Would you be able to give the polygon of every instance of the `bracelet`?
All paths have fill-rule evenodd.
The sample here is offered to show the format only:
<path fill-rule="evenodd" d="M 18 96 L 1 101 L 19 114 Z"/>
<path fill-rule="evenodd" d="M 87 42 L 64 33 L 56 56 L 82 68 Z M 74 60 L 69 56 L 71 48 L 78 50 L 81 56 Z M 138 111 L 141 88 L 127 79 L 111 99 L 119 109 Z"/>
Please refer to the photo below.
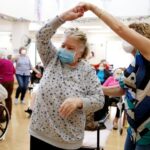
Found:
<path fill-rule="evenodd" d="M 57 15 L 57 18 L 63 23 L 66 21 L 64 20 Z"/>

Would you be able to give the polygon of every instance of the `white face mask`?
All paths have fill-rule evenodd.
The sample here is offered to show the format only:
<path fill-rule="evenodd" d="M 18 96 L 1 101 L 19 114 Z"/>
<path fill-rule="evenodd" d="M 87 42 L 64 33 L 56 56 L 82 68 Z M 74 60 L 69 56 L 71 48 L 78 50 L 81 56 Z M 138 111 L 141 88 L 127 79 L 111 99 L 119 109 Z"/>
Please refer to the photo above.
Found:
<path fill-rule="evenodd" d="M 23 55 L 27 54 L 26 53 L 26 50 L 22 50 L 21 53 Z"/>
<path fill-rule="evenodd" d="M 122 44 L 122 46 L 125 52 L 130 53 L 132 53 L 134 49 L 134 46 L 133 46 L 129 43 L 125 41 L 123 41 Z"/>
<path fill-rule="evenodd" d="M 99 66 L 99 70 L 103 71 L 104 69 L 104 67 L 103 66 Z"/>

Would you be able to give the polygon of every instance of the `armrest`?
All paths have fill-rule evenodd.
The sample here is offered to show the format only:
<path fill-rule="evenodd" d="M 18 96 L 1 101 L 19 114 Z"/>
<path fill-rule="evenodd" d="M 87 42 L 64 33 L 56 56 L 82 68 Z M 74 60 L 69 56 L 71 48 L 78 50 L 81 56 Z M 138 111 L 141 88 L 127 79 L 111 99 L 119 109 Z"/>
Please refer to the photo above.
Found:
<path fill-rule="evenodd" d="M 105 116 L 100 120 L 97 122 L 100 124 L 105 123 L 105 121 L 109 118 L 109 114 L 105 114 L 107 115 Z"/>

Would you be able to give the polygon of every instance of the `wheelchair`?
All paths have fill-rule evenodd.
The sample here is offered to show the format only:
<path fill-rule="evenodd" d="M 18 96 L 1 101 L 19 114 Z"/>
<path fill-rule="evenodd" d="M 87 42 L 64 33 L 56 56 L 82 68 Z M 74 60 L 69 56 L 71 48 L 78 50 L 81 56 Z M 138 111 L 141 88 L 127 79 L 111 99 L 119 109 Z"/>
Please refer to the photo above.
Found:
<path fill-rule="evenodd" d="M 106 100 L 104 106 L 102 109 L 101 109 L 95 112 L 90 114 L 89 117 L 86 118 L 87 120 L 85 131 L 84 135 L 85 134 L 82 147 L 82 150 L 104 150 L 105 144 L 106 146 L 106 141 L 110 133 L 111 129 L 108 129 L 105 123 L 109 120 L 109 116 L 110 116 L 108 109 L 108 104 Z"/>
<path fill-rule="evenodd" d="M 3 103 L 0 103 L 0 141 L 4 139 L 6 133 L 8 128 L 9 122 L 10 118 L 9 120 L 9 113 L 6 107 Z"/>

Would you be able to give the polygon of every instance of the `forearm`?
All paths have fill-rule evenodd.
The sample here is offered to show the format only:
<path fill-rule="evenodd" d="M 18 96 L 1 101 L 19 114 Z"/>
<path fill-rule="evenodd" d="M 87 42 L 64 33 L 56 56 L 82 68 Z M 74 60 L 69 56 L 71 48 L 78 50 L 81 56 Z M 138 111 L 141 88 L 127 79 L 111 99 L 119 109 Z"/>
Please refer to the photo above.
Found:
<path fill-rule="evenodd" d="M 92 5 L 91 3 L 90 10 L 97 16 L 105 23 L 114 31 L 119 35 L 122 37 L 123 36 L 122 33 L 125 27 L 126 28 L 128 27 L 126 26 L 121 22 L 113 16 L 107 12 L 102 9 L 101 9 L 95 5 Z"/>
<path fill-rule="evenodd" d="M 37 39 L 37 43 L 36 41 L 37 47 L 37 51 L 38 49 L 39 54 L 44 66 L 46 67 L 49 62 L 51 59 L 52 58 L 53 58 L 56 53 L 56 49 L 52 42 L 51 41 L 52 36 L 53 36 L 56 31 L 56 30 L 59 26 L 63 24 L 63 22 L 57 17 L 55 17 L 52 21 L 47 24 L 42 28 L 41 29 L 38 33 L 36 37 Z"/>
<path fill-rule="evenodd" d="M 150 60 L 150 53 L 149 48 L 150 44 L 150 40 L 138 33 L 131 29 L 123 23 L 118 19 L 113 16 L 107 12 L 103 10 L 92 4 L 91 3 L 89 9 L 96 15 L 105 23 L 116 33 L 122 38 L 127 41 L 139 50 L 142 54 L 147 60 Z"/>
<path fill-rule="evenodd" d="M 113 86 L 111 87 L 102 87 L 104 94 L 104 95 L 111 96 L 120 96 L 124 95 L 125 91 L 119 86 Z"/>
<path fill-rule="evenodd" d="M 104 95 L 102 94 L 99 94 L 95 95 L 90 95 L 92 96 L 88 95 L 85 97 L 81 97 L 81 98 L 83 102 L 82 107 L 86 114 L 88 114 L 92 112 L 94 112 L 98 110 L 103 108 L 104 104 Z"/>
<path fill-rule="evenodd" d="M 36 38 L 37 36 L 37 41 L 43 41 L 44 43 L 48 43 L 51 38 L 55 33 L 55 32 L 64 22 L 62 20 L 62 18 L 61 20 L 58 16 L 56 17 L 51 21 L 43 26 L 39 31 L 39 33 L 38 31 Z"/>
<path fill-rule="evenodd" d="M 38 74 L 41 74 L 37 69 L 32 67 L 32 70 Z"/>

